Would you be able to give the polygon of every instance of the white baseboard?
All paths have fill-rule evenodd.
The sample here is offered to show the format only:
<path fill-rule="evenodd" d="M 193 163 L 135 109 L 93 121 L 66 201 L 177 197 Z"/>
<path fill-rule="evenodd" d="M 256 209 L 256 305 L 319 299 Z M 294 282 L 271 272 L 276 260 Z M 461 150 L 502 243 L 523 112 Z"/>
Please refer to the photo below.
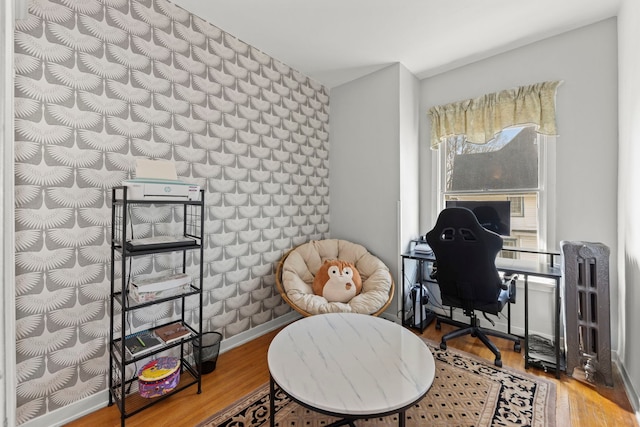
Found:
<path fill-rule="evenodd" d="M 105 407 L 108 405 L 109 397 L 108 390 L 103 390 L 93 395 L 34 419 L 28 421 L 22 424 L 21 427 L 60 427 L 68 423 Z M 282 316 L 222 341 L 220 347 L 220 354 L 229 350 L 252 340 L 267 333 L 286 325 L 302 316 L 298 313 L 294 311 Z"/>
<path fill-rule="evenodd" d="M 270 321 L 222 341 L 220 348 L 220 353 L 223 353 L 231 349 L 248 342 L 256 338 L 290 323 L 302 317 L 299 313 L 292 311 L 287 314 Z"/>
<path fill-rule="evenodd" d="M 108 390 L 103 390 L 93 395 L 88 397 L 34 419 L 28 421 L 20 425 L 20 427 L 59 427 L 105 407 L 108 405 L 109 395 Z"/>
<path fill-rule="evenodd" d="M 400 324 L 400 320 L 399 316 L 391 314 L 386 311 L 380 314 L 379 317 L 393 322 L 396 323 Z"/>
<path fill-rule="evenodd" d="M 640 398 L 633 385 L 628 374 L 624 365 L 620 363 L 617 352 L 612 352 L 612 358 L 618 369 L 621 375 L 624 385 L 625 391 L 636 417 L 639 425 L 640 423 Z"/>

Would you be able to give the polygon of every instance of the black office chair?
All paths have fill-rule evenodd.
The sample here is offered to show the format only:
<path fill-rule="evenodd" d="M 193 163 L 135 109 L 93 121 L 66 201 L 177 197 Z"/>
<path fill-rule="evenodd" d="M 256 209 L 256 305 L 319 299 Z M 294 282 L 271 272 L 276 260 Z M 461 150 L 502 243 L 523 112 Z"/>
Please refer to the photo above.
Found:
<path fill-rule="evenodd" d="M 498 315 L 506 304 L 515 302 L 516 275 L 501 279 L 495 265 L 495 259 L 503 244 L 502 239 L 499 235 L 483 228 L 472 211 L 466 208 L 453 207 L 444 209 L 440 214 L 434 227 L 426 236 L 427 242 L 433 250 L 436 260 L 434 276 L 439 286 L 443 305 L 455 308 L 462 308 L 465 315 L 471 319 L 468 325 L 448 318 L 437 318 L 436 328 L 440 329 L 440 322 L 451 324 L 462 328 L 443 335 L 440 348 L 444 350 L 448 340 L 468 334 L 478 338 L 495 354 L 495 366 L 502 367 L 501 353 L 494 343 L 490 341 L 487 335 L 500 337 L 514 342 L 514 351 L 521 352 L 520 340 L 517 336 L 480 327 L 476 311 L 482 312 L 485 318 L 493 324 L 486 314 Z M 510 310 L 508 316 L 510 333 Z"/>

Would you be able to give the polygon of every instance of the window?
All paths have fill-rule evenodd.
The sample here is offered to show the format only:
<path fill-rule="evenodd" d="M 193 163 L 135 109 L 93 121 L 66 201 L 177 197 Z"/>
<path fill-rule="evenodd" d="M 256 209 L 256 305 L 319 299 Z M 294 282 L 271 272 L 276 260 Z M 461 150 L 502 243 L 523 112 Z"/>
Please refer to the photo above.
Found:
<path fill-rule="evenodd" d="M 511 203 L 511 216 L 514 217 L 523 217 L 524 215 L 524 197 L 518 196 L 516 197 L 507 197 L 507 198 Z"/>
<path fill-rule="evenodd" d="M 547 179 L 545 171 L 545 142 L 549 137 L 539 135 L 532 126 L 517 126 L 503 129 L 496 137 L 485 144 L 475 144 L 467 141 L 464 135 L 449 138 L 438 147 L 441 154 L 440 171 L 440 208 L 444 207 L 447 200 L 474 200 L 478 201 L 499 200 L 511 200 L 511 230 L 509 236 L 504 236 L 504 245 L 527 248 L 544 248 L 546 240 L 546 193 L 544 189 Z M 504 252 L 504 256 L 512 255 L 512 252 Z M 521 254 L 523 258 L 527 255 Z"/>

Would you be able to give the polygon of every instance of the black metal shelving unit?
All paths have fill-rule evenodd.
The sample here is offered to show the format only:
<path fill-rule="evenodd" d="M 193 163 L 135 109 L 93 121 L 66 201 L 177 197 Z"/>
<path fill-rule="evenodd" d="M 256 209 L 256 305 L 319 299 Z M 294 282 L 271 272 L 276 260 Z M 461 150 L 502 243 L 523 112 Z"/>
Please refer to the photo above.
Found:
<path fill-rule="evenodd" d="M 201 345 L 191 345 L 201 343 L 202 337 L 203 294 L 202 289 L 203 267 L 204 191 L 200 190 L 198 200 L 128 200 L 126 186 L 112 188 L 111 276 L 109 352 L 110 367 L 109 372 L 109 405 L 117 404 L 121 414 L 121 425 L 124 426 L 126 419 L 180 391 L 197 385 L 197 393 L 201 393 Z M 155 254 L 176 252 L 182 255 L 181 273 L 186 273 L 187 255 L 191 251 L 197 251 L 199 255 L 199 276 L 189 286 L 178 293 L 151 301 L 137 302 L 129 294 L 129 287 L 133 274 L 131 264 L 133 258 Z M 174 205 L 183 207 L 183 237 L 194 238 L 194 245 L 170 247 L 159 249 L 130 251 L 125 244 L 128 238 L 127 229 L 132 234 L 134 229 L 130 216 L 132 206 Z M 159 304 L 181 300 L 181 310 L 180 321 L 191 333 L 187 336 L 156 349 L 134 357 L 127 352 L 124 338 L 131 332 L 127 318 L 135 311 Z M 180 381 L 174 389 L 162 396 L 151 398 L 142 397 L 138 392 L 137 381 L 137 372 L 130 373 L 132 368 L 138 368 L 138 364 L 145 359 L 162 356 L 165 353 L 179 354 L 180 366 Z M 198 318 L 189 320 L 185 318 L 186 298 L 198 298 Z M 151 330 L 177 321 L 173 317 L 163 324 L 157 324 Z M 116 278 L 116 265 L 120 261 L 120 278 Z M 194 349 L 191 353 L 189 347 Z"/>

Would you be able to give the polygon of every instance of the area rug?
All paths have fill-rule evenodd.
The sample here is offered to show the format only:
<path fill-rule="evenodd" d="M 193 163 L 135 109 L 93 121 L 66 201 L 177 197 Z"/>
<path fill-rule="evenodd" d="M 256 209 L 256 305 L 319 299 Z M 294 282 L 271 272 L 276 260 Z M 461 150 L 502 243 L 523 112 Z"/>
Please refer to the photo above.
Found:
<path fill-rule="evenodd" d="M 433 385 L 423 399 L 406 411 L 406 426 L 434 426 L 438 427 L 463 426 L 485 427 L 494 426 L 515 426 L 554 427 L 556 394 L 554 382 L 506 368 L 497 368 L 490 361 L 479 359 L 472 355 L 451 349 L 444 351 L 431 341 L 425 340 L 435 359 L 436 373 Z M 205 421 L 198 427 L 257 427 L 269 425 L 269 385 L 265 384 L 256 390 Z M 336 418 L 314 412 L 291 401 L 277 388 L 276 399 L 276 425 L 280 427 L 304 426 L 309 427 L 320 427 L 335 422 Z M 385 417 L 354 421 L 357 427 L 385 427 L 398 425 L 397 414 Z"/>

